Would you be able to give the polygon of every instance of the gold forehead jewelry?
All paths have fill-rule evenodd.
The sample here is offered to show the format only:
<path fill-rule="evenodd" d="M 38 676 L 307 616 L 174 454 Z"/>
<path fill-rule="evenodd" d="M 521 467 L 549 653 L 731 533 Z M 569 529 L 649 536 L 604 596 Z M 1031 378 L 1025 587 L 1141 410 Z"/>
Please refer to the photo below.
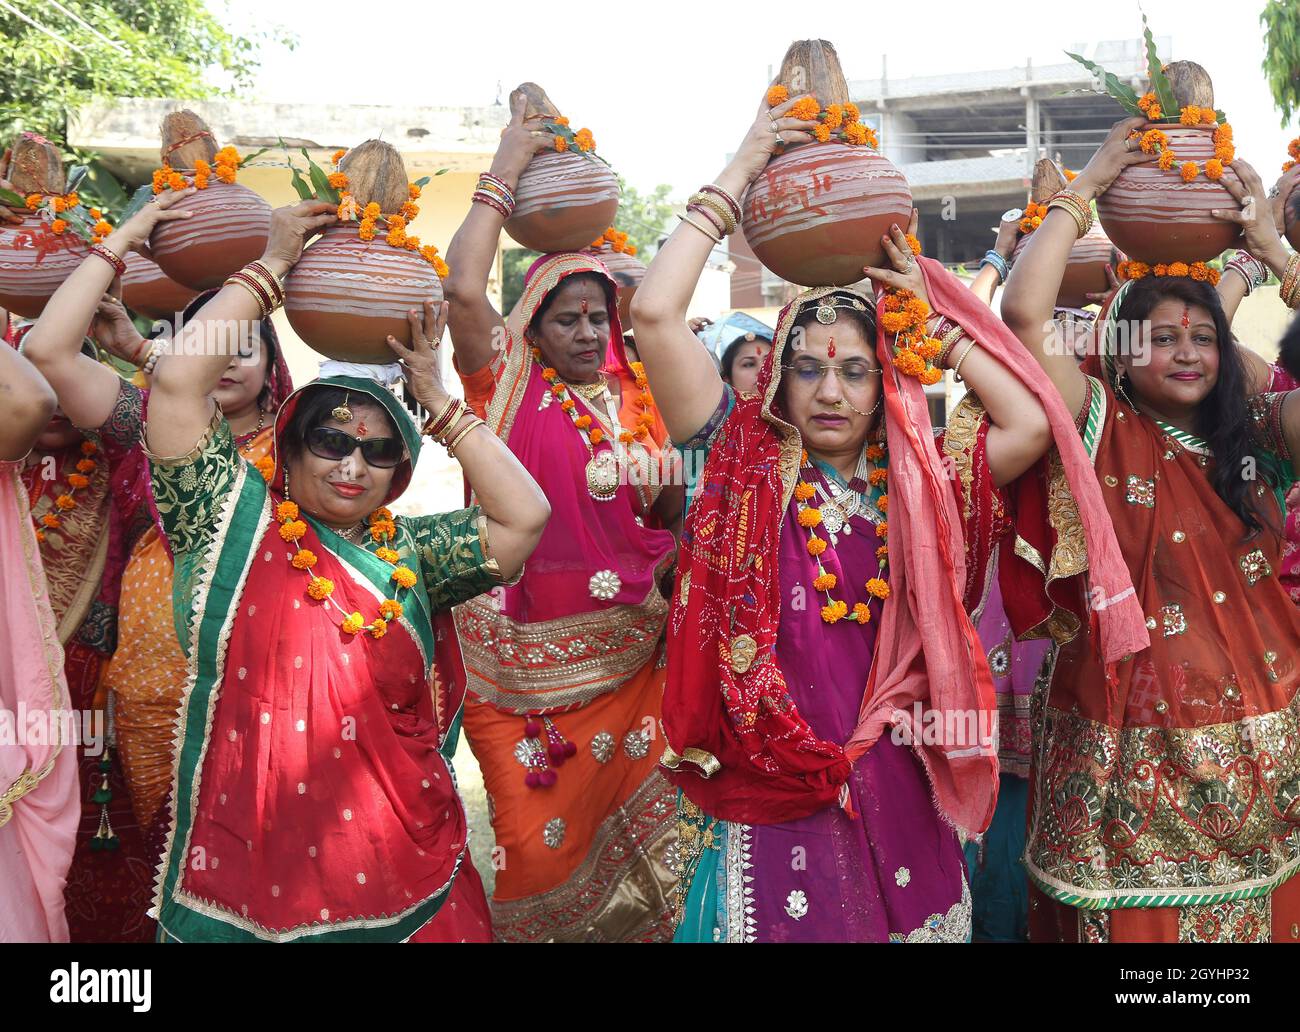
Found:
<path fill-rule="evenodd" d="M 335 407 L 331 413 L 332 417 L 337 421 L 343 423 L 350 423 L 353 417 L 352 412 L 348 406 L 348 396 L 345 392 L 345 399 L 343 403 Z"/>

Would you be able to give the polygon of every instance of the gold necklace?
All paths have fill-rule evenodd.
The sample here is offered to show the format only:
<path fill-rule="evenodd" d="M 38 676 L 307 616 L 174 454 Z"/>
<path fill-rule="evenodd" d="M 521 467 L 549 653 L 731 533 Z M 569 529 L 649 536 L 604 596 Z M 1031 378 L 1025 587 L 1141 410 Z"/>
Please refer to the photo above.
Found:
<path fill-rule="evenodd" d="M 589 402 L 601 397 L 608 389 L 607 381 L 603 380 L 592 384 L 565 384 L 571 391 Z"/>

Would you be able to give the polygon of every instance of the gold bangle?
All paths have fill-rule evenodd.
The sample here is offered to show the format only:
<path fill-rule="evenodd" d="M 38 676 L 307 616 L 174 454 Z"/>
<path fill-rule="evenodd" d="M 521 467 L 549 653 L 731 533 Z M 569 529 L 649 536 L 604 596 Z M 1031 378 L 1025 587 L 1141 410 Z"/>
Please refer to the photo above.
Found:
<path fill-rule="evenodd" d="M 450 413 L 434 427 L 432 436 L 436 443 L 445 445 L 447 437 L 451 432 L 467 414 L 471 414 L 469 407 L 463 400 L 457 399 Z"/>
<path fill-rule="evenodd" d="M 421 428 L 421 436 L 435 436 L 435 431 L 443 419 L 455 404 L 457 400 L 455 397 L 449 396 L 446 403 L 436 416 L 430 412 L 430 414 Z"/>
<path fill-rule="evenodd" d="M 955 364 L 952 369 L 954 375 L 954 379 L 958 382 L 964 382 L 959 371 L 961 365 L 976 345 L 976 341 L 972 339 Z"/>
<path fill-rule="evenodd" d="M 258 306 L 261 319 L 269 316 L 272 309 L 270 309 L 271 299 L 264 286 L 252 276 L 241 270 L 231 274 L 224 282 L 223 286 L 234 284 L 240 286 L 253 296 Z"/>
<path fill-rule="evenodd" d="M 1288 308 L 1295 309 L 1300 301 L 1300 262 L 1300 253 L 1294 253 L 1290 256 L 1282 277 L 1279 293 L 1281 299 Z"/>
<path fill-rule="evenodd" d="M 1091 207 L 1079 195 L 1067 190 L 1062 190 L 1053 195 L 1050 199 L 1047 206 L 1049 211 L 1054 207 L 1059 207 L 1069 212 L 1075 221 L 1079 237 L 1083 237 L 1092 227 L 1093 217 Z"/>
<path fill-rule="evenodd" d="M 728 235 L 735 231 L 737 224 L 734 214 L 727 205 L 714 195 L 703 192 L 698 192 L 690 197 L 687 205 L 698 205 L 704 207 L 717 214 L 722 220 L 724 235 Z"/>
<path fill-rule="evenodd" d="M 258 259 L 245 266 L 245 271 L 249 272 L 262 279 L 263 283 L 270 289 L 277 306 L 282 305 L 284 300 L 284 289 L 278 278 Z"/>
<path fill-rule="evenodd" d="M 722 241 L 720 237 L 711 233 L 688 215 L 684 214 L 677 214 L 678 219 L 692 226 L 707 237 L 716 244 L 720 245 Z"/>
<path fill-rule="evenodd" d="M 935 364 L 942 368 L 946 366 L 946 362 L 951 352 L 964 335 L 965 331 L 959 324 L 954 324 L 944 335 L 940 340 L 941 349 Z"/>
<path fill-rule="evenodd" d="M 454 450 L 469 433 L 479 426 L 486 426 L 486 422 L 476 416 L 445 446 L 449 452 L 453 452 Z"/>

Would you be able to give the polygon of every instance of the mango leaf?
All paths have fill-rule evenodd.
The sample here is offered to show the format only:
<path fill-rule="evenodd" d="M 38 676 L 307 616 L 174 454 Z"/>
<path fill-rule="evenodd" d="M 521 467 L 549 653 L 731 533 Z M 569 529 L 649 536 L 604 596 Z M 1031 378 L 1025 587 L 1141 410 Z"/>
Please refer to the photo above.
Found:
<path fill-rule="evenodd" d="M 118 225 L 122 225 L 141 210 L 153 198 L 152 183 L 146 183 L 137 188 L 119 218 Z"/>
<path fill-rule="evenodd" d="M 11 208 L 26 209 L 26 199 L 18 194 L 6 189 L 0 188 L 0 203 Z"/>
<path fill-rule="evenodd" d="M 448 168 L 441 168 L 434 173 L 435 176 L 441 176 L 449 172 L 451 170 Z"/>
<path fill-rule="evenodd" d="M 310 185 L 305 181 L 297 168 L 290 164 L 288 167 L 291 173 L 291 184 L 301 200 L 313 200 L 314 196 Z"/>
<path fill-rule="evenodd" d="M 1143 11 L 1142 16 L 1144 37 L 1146 49 L 1150 85 L 1165 118 L 1179 118 L 1178 102 L 1165 74 L 1145 13 Z"/>
<path fill-rule="evenodd" d="M 1094 62 L 1074 53 L 1066 52 L 1067 56 L 1079 63 L 1091 72 L 1099 82 L 1104 83 L 1104 91 L 1114 98 L 1127 111 L 1134 116 L 1144 114 L 1138 106 L 1138 97 L 1134 90 L 1112 73 L 1106 71 Z"/>
<path fill-rule="evenodd" d="M 414 181 L 413 185 L 417 187 L 422 188 L 430 182 L 430 178 L 428 175 Z"/>
<path fill-rule="evenodd" d="M 245 165 L 255 160 L 267 152 L 271 148 L 267 147 L 263 147 L 257 151 L 241 158 L 241 165 Z"/>
<path fill-rule="evenodd" d="M 71 166 L 69 170 L 67 176 L 65 193 L 71 193 L 77 190 L 77 189 L 85 178 L 89 170 L 85 164 Z"/>
<path fill-rule="evenodd" d="M 301 152 L 308 161 L 309 169 L 309 174 L 317 199 L 337 205 L 341 200 L 339 193 L 330 183 L 326 173 L 310 156 L 306 149 L 302 147 Z"/>

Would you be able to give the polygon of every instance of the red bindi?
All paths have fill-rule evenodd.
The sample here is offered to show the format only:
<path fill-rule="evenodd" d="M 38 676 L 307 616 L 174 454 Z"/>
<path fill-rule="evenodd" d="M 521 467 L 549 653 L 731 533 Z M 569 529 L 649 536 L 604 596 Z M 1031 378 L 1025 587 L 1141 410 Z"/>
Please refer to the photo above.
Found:
<path fill-rule="evenodd" d="M 367 434 L 367 428 L 365 423 L 362 420 L 359 424 L 357 433 L 359 437 L 364 438 Z"/>
<path fill-rule="evenodd" d="M 836 353 L 833 336 L 828 338 L 828 357 L 834 358 Z"/>
<path fill-rule="evenodd" d="M 1185 305 L 1181 319 L 1181 324 L 1184 329 L 1188 328 L 1190 325 L 1189 307 Z"/>
<path fill-rule="evenodd" d="M 588 314 L 588 301 L 585 297 L 580 300 L 581 309 L 581 313 L 585 315 Z"/>

